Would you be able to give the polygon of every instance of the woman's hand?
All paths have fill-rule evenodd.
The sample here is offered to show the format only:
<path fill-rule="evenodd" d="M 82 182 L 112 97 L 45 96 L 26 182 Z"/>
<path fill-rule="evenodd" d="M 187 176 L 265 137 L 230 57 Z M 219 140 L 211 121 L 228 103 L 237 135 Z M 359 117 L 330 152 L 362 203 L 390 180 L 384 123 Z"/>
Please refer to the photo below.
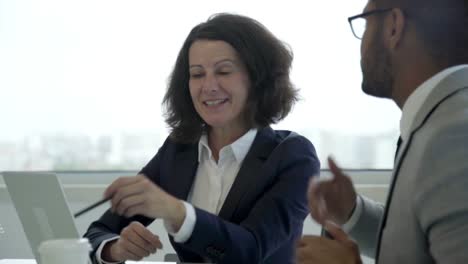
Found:
<path fill-rule="evenodd" d="M 159 237 L 155 235 L 139 222 L 133 222 L 123 229 L 118 240 L 108 242 L 105 246 L 101 254 L 101 259 L 110 262 L 122 262 L 128 260 L 133 260 L 137 261 L 152 254 L 156 253 L 157 249 L 162 249 L 162 243 L 160 242 Z"/>
<path fill-rule="evenodd" d="M 141 174 L 133 177 L 122 177 L 114 181 L 105 191 L 104 196 L 111 199 L 111 210 L 115 213 L 127 217 L 131 217 L 137 215 L 141 215 L 152 218 L 161 218 L 170 224 L 175 232 L 179 230 L 185 218 L 185 207 L 182 201 L 174 197 L 163 190 L 144 175 Z"/>

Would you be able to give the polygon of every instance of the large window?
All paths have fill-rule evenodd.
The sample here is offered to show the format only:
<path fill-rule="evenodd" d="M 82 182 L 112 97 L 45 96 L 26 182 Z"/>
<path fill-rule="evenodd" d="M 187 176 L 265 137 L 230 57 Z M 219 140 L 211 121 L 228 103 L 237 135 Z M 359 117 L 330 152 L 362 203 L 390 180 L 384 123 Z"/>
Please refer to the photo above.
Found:
<path fill-rule="evenodd" d="M 265 25 L 277 36 L 290 45 L 295 55 L 291 79 L 301 91 L 302 100 L 287 119 L 274 127 L 293 130 L 306 136 L 314 143 L 324 166 L 326 157 L 332 154 L 342 166 L 349 168 L 391 168 L 398 130 L 399 109 L 389 100 L 374 99 L 361 92 L 360 41 L 353 37 L 346 18 L 362 11 L 366 1 L 273 1 L 269 0 L 207 1 L 152 1 L 87 0 L 77 1 L 51 0 L 28 0 L 18 1 L 0 0 L 0 170 L 86 170 L 139 169 L 154 155 L 168 133 L 161 111 L 161 101 L 165 91 L 167 79 L 183 41 L 194 25 L 205 20 L 213 13 L 232 12 L 251 16 Z"/>

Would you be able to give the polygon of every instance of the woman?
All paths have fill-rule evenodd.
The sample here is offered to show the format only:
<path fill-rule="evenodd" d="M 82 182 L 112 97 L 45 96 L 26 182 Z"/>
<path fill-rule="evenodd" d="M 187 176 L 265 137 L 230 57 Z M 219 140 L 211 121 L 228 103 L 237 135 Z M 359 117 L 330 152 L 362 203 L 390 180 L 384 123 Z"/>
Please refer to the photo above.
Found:
<path fill-rule="evenodd" d="M 187 262 L 237 263 L 292 263 L 294 258 L 294 244 L 301 234 L 303 221 L 308 212 L 306 194 L 309 177 L 319 174 L 319 163 L 313 146 L 307 139 L 292 132 L 273 130 L 268 126 L 286 117 L 297 99 L 297 92 L 288 78 L 293 55 L 285 46 L 257 21 L 243 16 L 227 14 L 219 14 L 193 28 L 179 53 L 164 100 L 166 108 L 166 120 L 171 129 L 170 135 L 156 155 L 141 171 L 136 177 L 122 177 L 113 182 L 106 190 L 105 196 L 112 198 L 112 208 L 91 225 L 85 236 L 90 239 L 94 249 L 92 255 L 97 262 L 121 262 L 127 260 L 138 260 L 153 253 L 162 246 L 157 236 L 145 228 L 156 218 L 162 218 L 173 246 L 181 260 Z"/>

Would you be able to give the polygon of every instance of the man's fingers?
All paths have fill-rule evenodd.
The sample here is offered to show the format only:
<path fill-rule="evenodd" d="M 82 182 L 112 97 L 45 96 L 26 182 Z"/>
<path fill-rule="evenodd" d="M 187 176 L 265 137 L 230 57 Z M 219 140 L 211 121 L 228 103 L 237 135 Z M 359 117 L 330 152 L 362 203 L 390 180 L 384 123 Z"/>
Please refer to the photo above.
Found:
<path fill-rule="evenodd" d="M 317 206 L 318 212 L 320 216 L 320 223 L 322 223 L 328 219 L 329 218 L 328 211 L 325 199 L 323 197 L 319 199 Z"/>
<path fill-rule="evenodd" d="M 305 246 L 306 244 L 304 240 L 302 239 L 300 239 L 296 241 L 296 248 L 300 248 Z"/>
<path fill-rule="evenodd" d="M 306 263 L 302 261 L 307 261 L 307 263 L 314 263 L 315 258 L 314 255 L 321 250 L 320 249 L 320 248 L 322 244 L 322 238 L 317 236 L 311 235 L 304 235 L 296 244 L 296 263 L 300 264 L 302 263 Z"/>
<path fill-rule="evenodd" d="M 328 157 L 328 162 L 329 168 L 332 173 L 334 176 L 334 180 L 339 180 L 341 178 L 346 177 L 346 176 L 342 171 L 340 167 L 338 167 L 338 166 L 333 159 L 334 158 Z"/>
<path fill-rule="evenodd" d="M 321 224 L 323 222 L 323 218 L 322 217 L 318 212 L 318 210 L 314 209 L 315 210 L 311 210 L 310 214 L 313 220 L 314 220 L 318 223 Z"/>
<path fill-rule="evenodd" d="M 304 260 L 307 260 L 308 250 L 307 246 L 302 248 L 298 248 L 296 251 L 296 263 L 301 264 L 302 264 Z"/>
<path fill-rule="evenodd" d="M 304 235 L 301 239 L 300 241 L 299 239 L 300 243 L 305 244 L 311 244 L 318 243 L 318 241 L 322 239 L 320 236 L 314 235 Z"/>
<path fill-rule="evenodd" d="M 323 225 L 325 221 L 329 218 L 328 213 L 328 211 L 326 207 L 325 202 L 323 199 L 319 199 L 317 202 L 315 206 L 310 208 L 311 216 L 316 222 L 322 225 Z"/>
<path fill-rule="evenodd" d="M 310 209 L 312 218 L 320 224 L 324 224 L 324 221 L 328 219 L 328 211 L 326 197 L 326 193 L 330 191 L 333 187 L 333 181 L 311 181 L 308 194 L 309 208 Z"/>
<path fill-rule="evenodd" d="M 324 227 L 327 232 L 336 240 L 340 242 L 346 242 L 349 240 L 349 236 L 337 225 L 334 222 L 330 221 L 326 221 Z"/>
<path fill-rule="evenodd" d="M 309 206 L 312 207 L 316 207 L 320 200 L 323 200 L 326 194 L 328 188 L 329 189 L 330 188 L 332 183 L 329 181 L 311 180 L 309 184 L 308 192 L 307 194 L 309 202 Z"/>

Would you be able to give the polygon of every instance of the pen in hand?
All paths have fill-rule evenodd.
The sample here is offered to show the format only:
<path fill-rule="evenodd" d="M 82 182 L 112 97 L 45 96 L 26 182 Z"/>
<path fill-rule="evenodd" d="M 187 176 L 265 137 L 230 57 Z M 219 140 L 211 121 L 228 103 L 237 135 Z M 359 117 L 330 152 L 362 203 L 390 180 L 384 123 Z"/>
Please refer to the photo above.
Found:
<path fill-rule="evenodd" d="M 74 216 L 76 218 L 89 211 L 111 200 L 111 198 L 105 198 L 101 200 L 92 204 L 85 208 L 75 213 Z"/>

